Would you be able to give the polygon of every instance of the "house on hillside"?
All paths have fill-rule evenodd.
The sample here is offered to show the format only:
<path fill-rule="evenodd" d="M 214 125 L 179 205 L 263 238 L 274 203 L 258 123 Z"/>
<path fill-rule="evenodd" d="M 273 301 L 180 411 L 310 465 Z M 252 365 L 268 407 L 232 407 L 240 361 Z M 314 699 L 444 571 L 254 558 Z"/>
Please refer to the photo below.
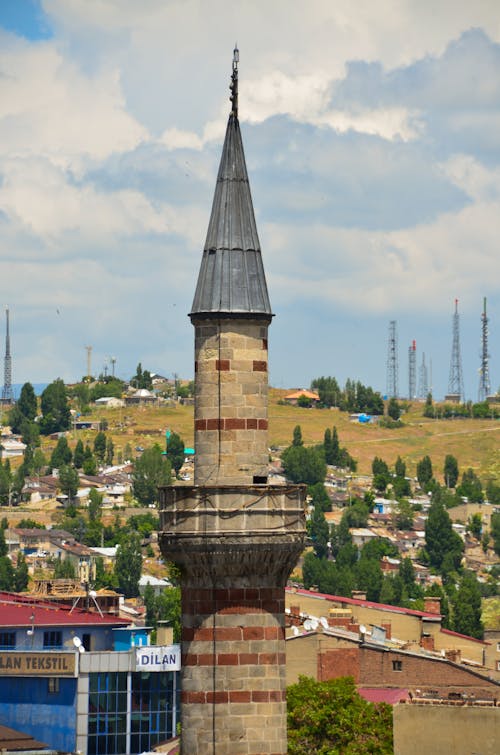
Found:
<path fill-rule="evenodd" d="M 300 399 L 305 399 L 310 402 L 311 405 L 315 406 L 320 402 L 320 398 L 318 394 L 314 392 L 304 389 L 300 389 L 285 396 L 284 399 L 285 402 L 291 405 L 298 405 Z"/>

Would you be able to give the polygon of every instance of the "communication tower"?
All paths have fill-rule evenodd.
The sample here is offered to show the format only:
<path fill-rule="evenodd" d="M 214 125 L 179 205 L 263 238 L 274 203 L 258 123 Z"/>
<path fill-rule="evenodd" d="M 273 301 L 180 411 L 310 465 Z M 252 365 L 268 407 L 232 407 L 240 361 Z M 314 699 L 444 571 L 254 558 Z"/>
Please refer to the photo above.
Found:
<path fill-rule="evenodd" d="M 417 341 L 413 340 L 411 345 L 408 350 L 409 363 L 409 392 L 408 396 L 410 400 L 414 400 L 417 396 L 417 392 L 416 390 L 417 386 L 416 373 L 416 342 Z"/>
<path fill-rule="evenodd" d="M 420 367 L 419 376 L 419 389 L 418 394 L 420 399 L 426 399 L 429 391 L 428 384 L 428 372 L 427 367 L 425 361 L 425 352 L 422 355 L 422 362 Z"/>
<path fill-rule="evenodd" d="M 10 348 L 9 316 L 9 310 L 8 305 L 5 307 L 6 313 L 6 337 L 5 346 L 4 369 L 4 383 L 2 391 L 2 403 L 7 404 L 13 403 L 14 402 L 12 387 L 12 362 Z"/>
<path fill-rule="evenodd" d="M 478 398 L 478 402 L 484 402 L 491 391 L 491 386 L 490 382 L 489 369 L 488 336 L 488 319 L 486 309 L 486 297 L 483 298 L 483 312 L 481 316 L 482 325 L 481 346 L 481 359 Z"/>
<path fill-rule="evenodd" d="M 398 398 L 398 371 L 397 348 L 397 342 L 396 321 L 394 320 L 389 323 L 388 351 L 387 362 L 387 394 L 388 398 Z"/>
<path fill-rule="evenodd" d="M 455 311 L 453 317 L 453 338 L 448 389 L 447 400 L 454 401 L 458 403 L 464 399 L 464 391 L 460 344 L 459 320 L 458 305 L 458 299 L 455 299 Z"/>
<path fill-rule="evenodd" d="M 85 346 L 85 348 L 87 352 L 87 378 L 90 382 L 91 378 L 91 365 L 92 345 L 87 345 L 89 346 Z"/>

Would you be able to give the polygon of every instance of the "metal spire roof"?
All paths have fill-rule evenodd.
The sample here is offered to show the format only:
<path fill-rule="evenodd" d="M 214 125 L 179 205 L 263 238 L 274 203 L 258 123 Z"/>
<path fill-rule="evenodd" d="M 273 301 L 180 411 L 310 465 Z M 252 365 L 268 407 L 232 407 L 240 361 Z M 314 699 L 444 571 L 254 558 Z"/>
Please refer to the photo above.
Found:
<path fill-rule="evenodd" d="M 272 317 L 257 231 L 238 118 L 238 69 L 239 53 L 236 47 L 234 51 L 231 91 L 232 110 L 228 122 L 219 169 L 207 235 L 196 290 L 190 315 L 204 316 L 217 315 L 225 317 L 238 316 L 259 316 Z"/>

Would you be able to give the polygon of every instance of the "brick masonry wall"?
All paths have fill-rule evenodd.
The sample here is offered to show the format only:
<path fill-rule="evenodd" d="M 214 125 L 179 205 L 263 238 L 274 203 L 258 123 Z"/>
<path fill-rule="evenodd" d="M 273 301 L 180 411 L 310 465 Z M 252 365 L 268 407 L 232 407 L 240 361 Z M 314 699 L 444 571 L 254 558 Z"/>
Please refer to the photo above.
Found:
<path fill-rule="evenodd" d="M 195 321 L 195 445 L 196 451 L 195 484 L 254 484 L 255 477 L 267 479 L 268 455 L 268 345 L 267 336 L 268 326 L 266 321 L 229 319 L 218 322 Z"/>
<path fill-rule="evenodd" d="M 284 590 L 280 588 L 252 588 L 204 589 L 185 587 L 182 592 L 182 649 L 183 655 L 182 688 L 182 751 L 184 755 L 287 755 L 286 728 L 284 612 Z"/>

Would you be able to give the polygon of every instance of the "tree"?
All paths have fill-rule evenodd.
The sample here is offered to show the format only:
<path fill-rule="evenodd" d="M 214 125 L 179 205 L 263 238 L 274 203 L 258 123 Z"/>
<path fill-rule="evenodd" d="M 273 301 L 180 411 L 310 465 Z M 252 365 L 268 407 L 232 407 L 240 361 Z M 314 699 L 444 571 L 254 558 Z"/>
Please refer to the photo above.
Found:
<path fill-rule="evenodd" d="M 396 398 L 393 397 L 389 400 L 388 405 L 388 413 L 389 417 L 395 421 L 399 420 L 401 415 L 401 407 Z"/>
<path fill-rule="evenodd" d="M 332 502 L 323 483 L 319 482 L 314 485 L 309 486 L 308 492 L 311 497 L 311 502 L 314 507 L 324 512 L 332 510 Z"/>
<path fill-rule="evenodd" d="M 326 474 L 326 466 L 322 454 L 316 449 L 302 446 L 292 445 L 283 451 L 281 459 L 287 478 L 296 483 L 302 482 L 311 485 L 324 481 Z"/>
<path fill-rule="evenodd" d="M 292 446 L 296 447 L 303 446 L 303 442 L 301 429 L 300 425 L 296 425 L 293 431 L 293 437 Z"/>
<path fill-rule="evenodd" d="M 17 402 L 17 407 L 25 418 L 32 421 L 37 417 L 37 400 L 34 389 L 31 383 L 27 382 L 22 386 L 19 398 Z"/>
<path fill-rule="evenodd" d="M 113 441 L 111 437 L 108 437 L 106 444 L 106 451 L 105 462 L 107 466 L 111 466 L 113 464 L 114 454 L 114 445 Z"/>
<path fill-rule="evenodd" d="M 181 599 L 179 587 L 167 587 L 157 596 L 156 603 L 157 621 L 165 621 L 169 622 L 173 629 L 173 642 L 179 642 L 181 635 Z"/>
<path fill-rule="evenodd" d="M 290 686 L 287 691 L 288 755 L 333 755 L 338 752 L 344 755 L 366 755 L 375 753 L 386 755 L 393 752 L 392 737 L 392 710 L 389 705 L 382 703 L 377 705 L 367 702 L 358 694 L 352 677 L 343 677 L 322 682 L 317 682 L 311 678 L 301 676 L 298 683 Z"/>
<path fill-rule="evenodd" d="M 457 632 L 480 639 L 483 639 L 484 627 L 481 620 L 481 590 L 475 574 L 471 571 L 465 570 L 462 577 L 457 591 L 455 597 L 452 601 L 453 614 L 452 615 L 452 629 Z"/>
<path fill-rule="evenodd" d="M 399 455 L 398 455 L 397 459 L 395 463 L 395 471 L 396 477 L 405 478 L 406 474 L 406 465 Z"/>
<path fill-rule="evenodd" d="M 85 475 L 94 476 L 96 475 L 98 470 L 97 466 L 97 462 L 91 450 L 89 445 L 87 444 L 85 448 L 82 468 Z"/>
<path fill-rule="evenodd" d="M 58 440 L 57 444 L 52 454 L 50 463 L 53 468 L 58 469 L 64 465 L 70 464 L 72 459 L 72 453 L 65 436 L 61 436 Z"/>
<path fill-rule="evenodd" d="M 500 556 L 500 513 L 493 513 L 491 517 L 491 535 L 493 539 L 493 545 L 496 555 Z"/>
<path fill-rule="evenodd" d="M 320 402 L 326 406 L 338 406 L 339 404 L 341 393 L 337 380 L 333 377 L 322 377 L 313 380 L 311 384 L 311 391 L 317 391 L 320 398 Z"/>
<path fill-rule="evenodd" d="M 308 524 L 309 533 L 312 540 L 314 550 L 318 558 L 322 558 L 326 557 L 328 548 L 327 544 L 329 540 L 329 528 L 322 510 L 315 508 Z"/>
<path fill-rule="evenodd" d="M 331 430 L 327 428 L 324 434 L 324 441 L 323 445 L 325 458 L 326 465 L 332 465 L 334 456 L 333 453 L 332 439 L 332 435 Z"/>
<path fill-rule="evenodd" d="M 146 449 L 136 461 L 132 477 L 133 492 L 136 499 L 143 505 L 150 505 L 158 502 L 158 487 L 161 485 L 169 485 L 171 482 L 171 466 L 169 461 L 162 454 L 161 448 L 156 444 L 153 447 Z"/>
<path fill-rule="evenodd" d="M 65 387 L 62 379 L 57 379 L 46 387 L 41 396 L 41 402 L 42 418 L 40 422 L 40 428 L 42 433 L 46 435 L 56 432 L 63 431 L 69 429 L 70 423 L 70 411 Z"/>
<path fill-rule="evenodd" d="M 403 498 L 397 502 L 393 510 L 392 522 L 396 529 L 401 530 L 411 530 L 413 525 L 414 516 L 414 512 L 412 504 L 408 500 Z"/>
<path fill-rule="evenodd" d="M 445 458 L 443 471 L 444 479 L 446 487 L 451 488 L 455 488 L 458 478 L 459 474 L 458 463 L 456 457 L 448 453 Z"/>
<path fill-rule="evenodd" d="M 118 583 L 120 591 L 127 597 L 137 597 L 139 594 L 139 584 L 142 568 L 142 557 L 140 537 L 137 532 L 131 532 L 125 542 L 121 543 L 117 549 L 115 565 L 115 573 Z"/>
<path fill-rule="evenodd" d="M 168 459 L 177 477 L 184 463 L 185 457 L 185 447 L 184 442 L 180 436 L 173 431 L 168 439 L 167 449 Z"/>
<path fill-rule="evenodd" d="M 96 435 L 94 441 L 94 454 L 100 463 L 103 464 L 106 452 L 106 436 L 104 432 L 100 431 Z"/>
<path fill-rule="evenodd" d="M 68 559 L 56 559 L 54 565 L 54 577 L 57 579 L 76 579 L 76 573 L 74 564 Z"/>
<path fill-rule="evenodd" d="M 471 502 L 481 503 L 484 499 L 481 482 L 471 467 L 463 473 L 461 483 L 457 488 L 458 495 L 465 497 Z"/>
<path fill-rule="evenodd" d="M 482 518 L 480 513 L 474 513 L 469 519 L 468 526 L 468 530 L 478 541 L 481 537 L 482 527 Z"/>
<path fill-rule="evenodd" d="M 84 448 L 82 440 L 78 439 L 74 452 L 73 461 L 75 468 L 82 469 L 85 456 Z"/>
<path fill-rule="evenodd" d="M 448 571 L 452 564 L 456 570 L 460 567 L 461 558 L 464 545 L 459 535 L 453 530 L 450 518 L 445 508 L 440 500 L 434 500 L 430 506 L 427 520 L 425 525 L 426 541 L 426 551 L 428 555 L 431 566 L 441 571 L 443 570 L 443 565 Z"/>
<path fill-rule="evenodd" d="M 150 372 L 147 370 L 143 371 L 141 363 L 138 363 L 135 376 L 130 379 L 130 384 L 138 389 L 143 388 L 148 390 L 152 388 L 152 380 Z"/>
<path fill-rule="evenodd" d="M 434 411 L 432 394 L 429 392 L 427 395 L 424 410 L 423 415 L 428 418 L 433 418 L 434 416 Z"/>
<path fill-rule="evenodd" d="M 28 573 L 28 567 L 23 553 L 20 550 L 17 555 L 17 564 L 14 570 L 13 577 L 13 589 L 17 592 L 21 592 L 27 589 L 29 580 Z"/>
<path fill-rule="evenodd" d="M 59 470 L 59 485 L 61 492 L 68 497 L 68 502 L 71 503 L 74 499 L 77 493 L 79 485 L 79 478 L 78 473 L 74 467 L 67 465 L 62 465 Z"/>
<path fill-rule="evenodd" d="M 425 489 L 432 479 L 433 475 L 432 464 L 430 457 L 426 454 L 417 464 L 417 477 L 419 484 L 421 488 Z"/>

